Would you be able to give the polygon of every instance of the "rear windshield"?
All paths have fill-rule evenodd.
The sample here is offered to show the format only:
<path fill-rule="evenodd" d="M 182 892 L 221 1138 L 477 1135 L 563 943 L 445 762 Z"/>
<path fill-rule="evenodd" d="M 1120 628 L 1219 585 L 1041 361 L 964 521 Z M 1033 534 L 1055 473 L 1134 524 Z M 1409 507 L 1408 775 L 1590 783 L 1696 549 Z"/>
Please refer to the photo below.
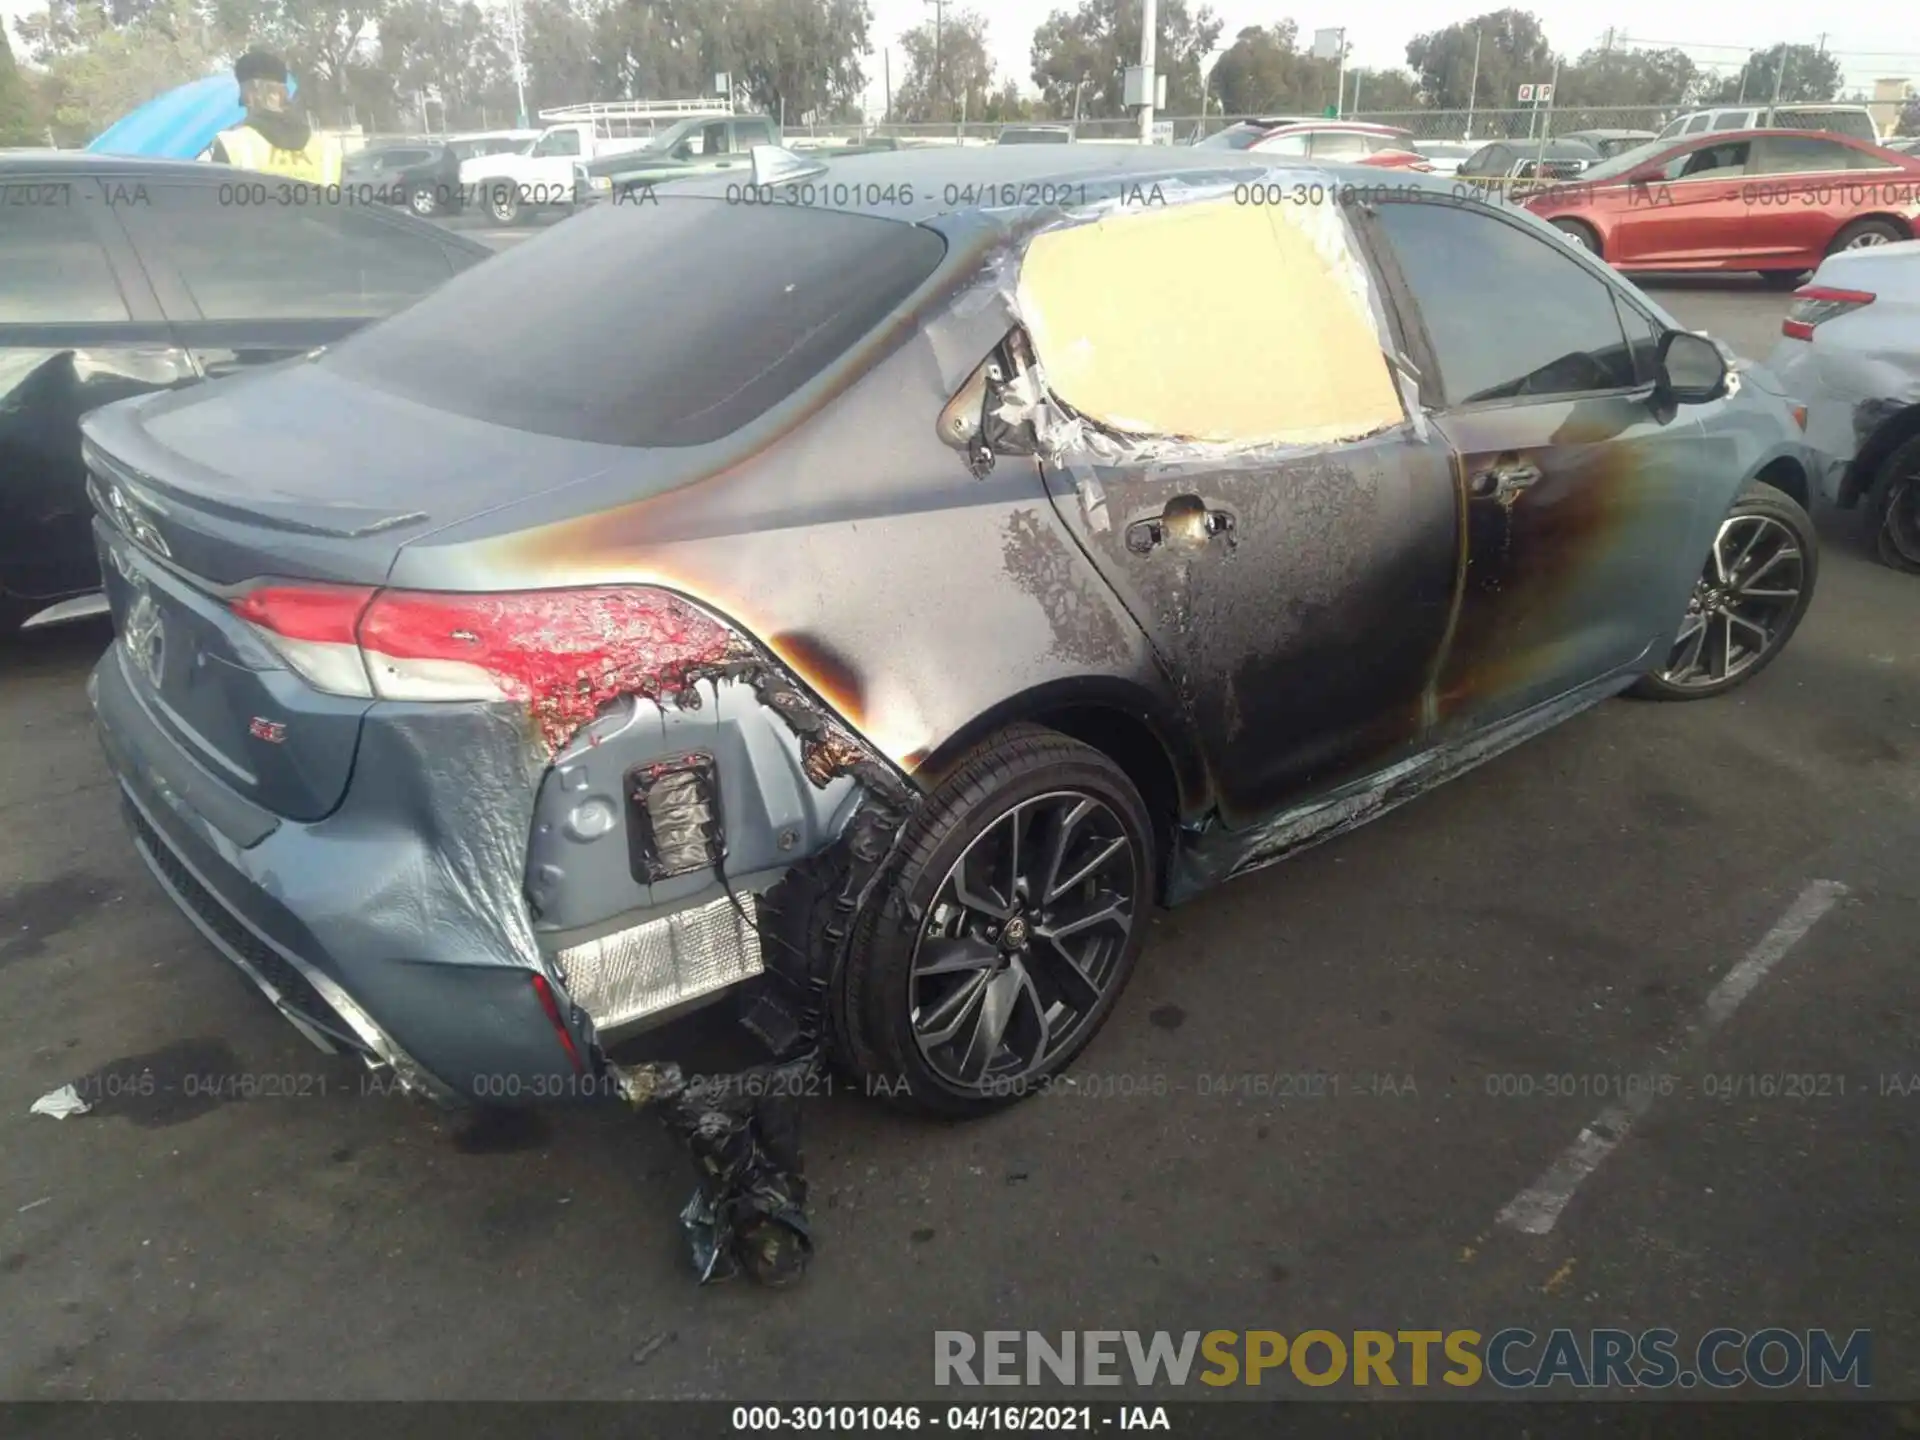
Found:
<path fill-rule="evenodd" d="M 652 203 L 603 205 L 466 272 L 413 307 L 340 343 L 319 362 L 343 375 L 438 409 L 527 431 L 608 444 L 672 447 L 710 443 L 734 432 L 791 395 L 848 351 L 932 273 L 945 255 L 941 236 L 917 225 L 817 208 L 739 205 L 715 198 L 661 197 Z"/>
<path fill-rule="evenodd" d="M 1207 137 L 1196 144 L 1203 147 L 1247 150 L 1266 133 L 1263 129 L 1244 125 L 1235 125 Z"/>

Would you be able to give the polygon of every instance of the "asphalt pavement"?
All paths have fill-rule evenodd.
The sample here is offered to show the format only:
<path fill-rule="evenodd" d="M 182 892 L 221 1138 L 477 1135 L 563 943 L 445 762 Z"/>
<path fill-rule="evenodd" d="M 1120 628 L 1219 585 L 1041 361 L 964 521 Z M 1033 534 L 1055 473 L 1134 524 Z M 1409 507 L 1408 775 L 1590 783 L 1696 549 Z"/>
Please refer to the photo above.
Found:
<path fill-rule="evenodd" d="M 106 638 L 98 628 L 28 637 L 0 654 L 0 1393 L 0 1397 L 928 1399 L 935 1330 L 1673 1328 L 1872 1330 L 1873 1394 L 1919 1396 L 1920 1001 L 1913 976 L 1920 923 L 1920 584 L 1872 564 L 1847 517 L 1824 515 L 1820 594 L 1789 651 L 1747 689 L 1701 705 L 1611 702 L 1364 829 L 1156 919 L 1136 979 L 1067 1087 L 972 1125 L 918 1123 L 843 1089 L 807 1112 L 818 1259 L 793 1291 L 695 1287 L 674 1217 L 691 1186 L 685 1158 L 651 1121 L 609 1113 L 457 1118 L 364 1090 L 355 1066 L 318 1057 L 163 899 L 128 845 L 90 728 L 82 680 Z M 1731 282 L 1656 286 L 1662 304 L 1764 356 L 1785 299 Z M 35 1098 L 74 1081 L 96 1108 L 63 1121 L 27 1113 Z M 187 1076 L 235 1076 L 213 1093 Z"/>

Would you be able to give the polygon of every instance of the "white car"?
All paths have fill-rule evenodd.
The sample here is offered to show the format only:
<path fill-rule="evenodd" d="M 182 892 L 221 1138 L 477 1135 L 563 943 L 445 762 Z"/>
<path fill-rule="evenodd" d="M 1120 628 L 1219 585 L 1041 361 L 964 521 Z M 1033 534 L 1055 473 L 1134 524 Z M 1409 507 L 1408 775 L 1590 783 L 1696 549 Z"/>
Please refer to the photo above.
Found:
<path fill-rule="evenodd" d="M 1773 106 L 1736 106 L 1696 110 L 1677 117 L 1662 128 L 1657 139 L 1670 140 L 1698 134 L 1766 128 L 1801 129 L 1842 133 L 1875 145 L 1880 143 L 1880 133 L 1871 111 L 1864 105 L 1817 103 L 1796 103 Z"/>
<path fill-rule="evenodd" d="M 1863 508 L 1874 529 L 1880 559 L 1897 568 L 1920 572 L 1920 240 L 1841 251 L 1827 258 L 1796 295 L 1768 365 L 1804 412 L 1806 437 L 1827 464 L 1818 486 L 1823 497 L 1844 508 Z"/>

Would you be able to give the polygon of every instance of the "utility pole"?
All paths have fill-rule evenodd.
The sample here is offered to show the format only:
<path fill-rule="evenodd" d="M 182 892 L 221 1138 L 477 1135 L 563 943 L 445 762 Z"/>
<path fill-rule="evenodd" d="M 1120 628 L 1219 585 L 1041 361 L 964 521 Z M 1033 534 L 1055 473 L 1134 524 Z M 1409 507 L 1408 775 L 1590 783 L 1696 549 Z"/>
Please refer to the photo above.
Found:
<path fill-rule="evenodd" d="M 885 106 L 882 117 L 886 121 L 891 122 L 890 49 L 883 48 L 883 75 Z"/>
<path fill-rule="evenodd" d="M 1468 112 L 1464 139 L 1468 141 L 1472 140 L 1472 130 L 1477 92 L 1477 79 L 1481 53 L 1482 33 L 1476 29 L 1474 58 L 1470 86 Z"/>
<path fill-rule="evenodd" d="M 1156 0 L 1143 0 L 1143 21 L 1140 65 L 1143 79 L 1144 93 L 1139 119 L 1139 139 L 1143 145 L 1152 144 L 1157 83 L 1155 72 L 1155 34 L 1157 23 Z"/>
<path fill-rule="evenodd" d="M 1557 86 L 1560 63 L 1556 60 L 1547 103 L 1547 111 L 1542 124 L 1536 160 L 1535 178 L 1541 178 L 1544 171 L 1544 154 L 1551 128 L 1553 106 L 1557 95 Z"/>
<path fill-rule="evenodd" d="M 924 0 L 934 6 L 936 13 L 935 54 L 935 71 L 934 84 L 935 92 L 943 102 L 946 98 L 942 53 L 944 10 L 950 0 Z"/>
<path fill-rule="evenodd" d="M 1776 69 L 1776 75 L 1771 106 L 1767 117 L 1767 123 L 1771 124 L 1773 118 L 1771 108 L 1779 105 L 1785 72 L 1789 56 L 1789 52 L 1786 45 L 1782 43 L 1779 63 Z"/>
<path fill-rule="evenodd" d="M 1743 63 L 1740 76 L 1741 82 L 1736 104 L 1744 104 L 1755 52 L 1750 50 L 1747 59 Z"/>
<path fill-rule="evenodd" d="M 521 16 L 518 0 L 512 0 L 510 8 L 510 27 L 511 55 L 514 72 L 518 104 L 518 127 L 524 129 L 530 127 L 525 90 L 525 70 L 521 50 Z"/>
<path fill-rule="evenodd" d="M 1340 118 L 1343 113 L 1345 64 L 1348 47 L 1346 42 L 1344 26 L 1340 31 L 1340 50 L 1338 63 L 1336 97 L 1336 118 Z"/>

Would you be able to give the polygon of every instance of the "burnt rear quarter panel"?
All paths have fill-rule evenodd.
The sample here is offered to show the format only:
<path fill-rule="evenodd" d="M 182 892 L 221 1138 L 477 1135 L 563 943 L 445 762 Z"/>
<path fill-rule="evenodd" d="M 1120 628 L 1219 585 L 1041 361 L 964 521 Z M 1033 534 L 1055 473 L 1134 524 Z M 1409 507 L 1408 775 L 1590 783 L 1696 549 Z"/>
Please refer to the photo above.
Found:
<path fill-rule="evenodd" d="M 941 409 L 1013 326 L 1012 310 L 983 267 L 1003 253 L 1008 237 L 985 232 L 955 241 L 947 263 L 903 309 L 905 314 L 781 406 L 710 450 L 686 484 L 636 501 L 644 453 L 558 493 L 481 516 L 409 543 L 394 566 L 393 583 L 427 588 L 506 589 L 605 584 L 661 584 L 701 602 L 759 640 L 884 755 L 928 785 L 955 746 L 1047 706 L 1081 702 L 1126 711 L 1158 732 L 1180 774 L 1193 774 L 1171 693 L 1143 635 L 1058 520 L 1033 458 L 1003 455 L 981 479 L 936 432 Z"/>

